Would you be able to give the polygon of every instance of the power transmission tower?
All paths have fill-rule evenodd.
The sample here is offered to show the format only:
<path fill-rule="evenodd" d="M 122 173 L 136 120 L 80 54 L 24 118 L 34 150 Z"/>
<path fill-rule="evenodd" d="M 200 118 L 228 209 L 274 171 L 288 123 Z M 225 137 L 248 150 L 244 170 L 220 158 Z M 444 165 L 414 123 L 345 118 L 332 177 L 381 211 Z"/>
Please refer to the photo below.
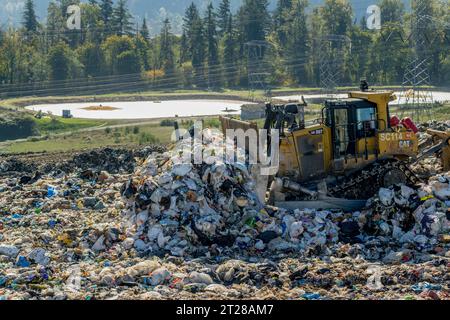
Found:
<path fill-rule="evenodd" d="M 268 85 L 267 80 L 268 76 L 270 76 L 268 65 L 265 61 L 265 57 L 270 49 L 270 45 L 267 41 L 257 40 L 252 40 L 254 41 L 247 42 L 245 46 L 247 53 L 247 69 L 248 75 L 249 97 L 252 101 L 254 98 L 254 92 L 259 89 L 263 91 L 265 96 L 268 97 L 270 94 L 270 89 Z"/>
<path fill-rule="evenodd" d="M 428 12 L 429 0 L 411 0 L 411 4 L 413 11 L 411 18 L 411 24 L 410 47 L 413 53 L 406 68 L 402 85 L 402 92 L 399 99 L 399 106 L 403 117 L 407 113 L 414 116 L 416 120 L 420 120 L 425 116 L 431 119 L 433 111 L 432 109 L 434 104 L 432 92 L 429 88 L 431 81 L 428 67 L 430 60 L 430 32 L 432 25 L 430 18 L 430 13 Z"/>
<path fill-rule="evenodd" d="M 344 74 L 345 57 L 346 53 L 351 51 L 351 40 L 349 37 L 341 35 L 327 35 L 319 39 L 319 64 L 320 84 L 323 89 L 331 93 L 334 89 L 340 85 Z"/>

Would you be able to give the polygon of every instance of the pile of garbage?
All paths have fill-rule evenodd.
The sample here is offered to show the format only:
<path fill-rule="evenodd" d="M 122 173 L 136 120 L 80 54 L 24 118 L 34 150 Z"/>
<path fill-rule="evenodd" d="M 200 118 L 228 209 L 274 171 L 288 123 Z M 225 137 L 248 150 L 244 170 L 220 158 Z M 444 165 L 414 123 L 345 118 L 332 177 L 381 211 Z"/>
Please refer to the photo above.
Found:
<path fill-rule="evenodd" d="M 448 211 L 450 196 L 450 176 L 444 175 L 416 190 L 403 185 L 380 190 L 378 196 L 370 200 L 366 209 L 361 212 L 346 213 L 339 210 L 288 210 L 262 205 L 258 200 L 248 168 L 243 164 L 208 158 L 201 164 L 196 165 L 182 161 L 177 147 L 173 152 L 162 154 L 151 154 L 120 191 L 128 206 L 124 214 L 128 222 L 128 234 L 134 235 L 128 240 L 142 254 L 168 254 L 181 257 L 185 256 L 214 255 L 233 252 L 245 255 L 270 255 L 276 252 L 301 252 L 307 254 L 331 254 L 331 248 L 341 242 L 360 245 L 360 247 L 376 247 L 377 255 L 372 250 L 363 250 L 365 258 L 374 260 L 383 258 L 392 251 L 402 247 L 421 251 L 434 250 L 439 242 L 439 236 L 449 231 Z M 215 147 L 217 137 L 211 136 L 201 146 L 205 149 Z"/>
<path fill-rule="evenodd" d="M 176 256 L 183 256 L 187 251 L 192 252 L 200 250 L 201 246 L 209 247 L 215 245 L 222 247 L 231 247 L 236 244 L 242 247 L 253 246 L 251 242 L 256 234 L 255 225 L 270 216 L 259 210 L 263 208 L 254 191 L 255 187 L 246 166 L 238 162 L 221 161 L 214 155 L 220 142 L 219 135 L 205 136 L 202 153 L 211 155 L 200 164 L 194 165 L 190 160 L 191 153 L 188 153 L 189 161 L 179 155 L 179 150 L 185 150 L 182 144 L 169 153 L 151 155 L 122 188 L 122 196 L 128 203 L 128 210 L 124 213 L 130 224 L 135 239 L 134 246 L 141 252 L 169 251 Z"/>
<path fill-rule="evenodd" d="M 133 173 L 137 164 L 136 159 L 145 158 L 152 153 L 160 153 L 166 151 L 165 146 L 156 145 L 152 145 L 141 148 L 135 149 L 113 148 L 104 148 L 83 152 L 60 154 L 45 153 L 41 154 L 6 156 L 0 157 L 0 175 L 7 175 L 12 176 L 24 174 L 33 174 L 37 172 L 41 174 L 46 174 L 63 173 L 68 174 L 85 170 L 98 171 L 106 171 L 110 173 Z"/>
<path fill-rule="evenodd" d="M 123 172 L 132 173 L 136 164 L 135 158 L 144 158 L 154 152 L 165 152 L 165 147 L 155 145 L 135 150 L 127 149 L 108 148 L 77 154 L 71 159 L 61 164 L 58 169 L 71 172 L 75 168 L 79 170 L 103 170 L 112 173 L 118 173 Z"/>
<path fill-rule="evenodd" d="M 97 162 L 93 155 L 91 164 L 84 166 L 75 161 L 66 172 L 56 168 L 48 173 L 29 172 L 0 176 L 0 299 L 250 299 L 449 299 L 450 239 L 449 235 L 450 173 L 435 175 L 429 182 L 414 189 L 403 185 L 381 190 L 361 212 L 344 212 L 340 210 L 287 210 L 264 205 L 256 195 L 256 185 L 250 173 L 252 169 L 239 162 L 228 161 L 218 157 L 218 149 L 223 141 L 213 134 L 207 134 L 199 147 L 203 152 L 203 160 L 197 164 L 186 160 L 194 152 L 186 144 L 170 152 L 156 148 L 133 152 L 134 156 L 141 154 L 141 159 L 133 159 L 133 172 L 119 169 L 116 173 L 106 171 L 105 163 Z"/>
<path fill-rule="evenodd" d="M 1 161 L 0 164 L 0 173 L 15 172 L 31 172 L 32 168 L 20 160 L 15 158 L 12 158 L 5 161 Z"/>
<path fill-rule="evenodd" d="M 358 217 L 358 221 L 365 235 L 362 242 L 367 245 L 372 239 L 384 240 L 401 248 L 423 252 L 446 253 L 445 246 L 449 244 L 450 218 L 450 178 L 449 174 L 436 177 L 428 185 L 422 185 L 417 191 L 404 185 L 393 187 L 389 189 L 380 189 L 378 196 L 369 200 L 367 207 Z"/>

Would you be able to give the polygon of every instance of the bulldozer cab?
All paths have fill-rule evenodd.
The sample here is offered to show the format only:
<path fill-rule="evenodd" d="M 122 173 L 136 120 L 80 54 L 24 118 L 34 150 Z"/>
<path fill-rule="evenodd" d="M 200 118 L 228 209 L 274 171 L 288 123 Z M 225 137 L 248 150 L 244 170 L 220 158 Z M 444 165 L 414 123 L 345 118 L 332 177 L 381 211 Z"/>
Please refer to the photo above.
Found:
<path fill-rule="evenodd" d="M 376 133 L 380 126 L 378 119 L 377 104 L 360 99 L 356 99 L 350 98 L 350 99 L 331 101 L 327 101 L 325 109 L 326 111 L 325 123 L 332 130 L 332 141 L 333 159 L 339 159 L 353 157 L 360 153 L 359 146 L 359 141 L 364 138 L 364 154 L 377 153 L 373 143 L 369 146 L 369 139 L 375 138 Z"/>

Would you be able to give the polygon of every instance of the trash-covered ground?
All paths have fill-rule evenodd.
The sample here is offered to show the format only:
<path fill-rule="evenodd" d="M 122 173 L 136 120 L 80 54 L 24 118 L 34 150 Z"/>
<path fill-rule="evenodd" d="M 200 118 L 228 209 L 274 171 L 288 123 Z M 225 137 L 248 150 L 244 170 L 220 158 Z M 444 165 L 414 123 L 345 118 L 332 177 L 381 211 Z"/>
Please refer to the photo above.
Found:
<path fill-rule="evenodd" d="M 20 176 L 26 174 L 39 173 L 52 174 L 60 172 L 69 173 L 81 170 L 94 170 L 98 169 L 105 170 L 112 173 L 118 173 L 122 172 L 131 173 L 134 171 L 136 164 L 136 158 L 144 158 L 154 152 L 164 152 L 166 148 L 158 145 L 154 145 L 135 150 L 131 149 L 117 148 L 113 149 L 109 148 L 91 150 L 86 152 L 42 153 L 36 153 L 21 155 L 0 155 L 0 176 Z"/>
<path fill-rule="evenodd" d="M 32 163 L 30 157 L 0 158 L 0 299 L 307 299 L 449 299 L 450 279 L 450 174 L 436 172 L 428 182 L 415 189 L 403 186 L 380 190 L 361 212 L 347 213 L 336 211 L 297 210 L 293 212 L 260 204 L 254 191 L 255 185 L 245 165 L 216 161 L 213 155 L 199 165 L 185 164 L 177 152 L 168 152 L 158 147 L 151 147 L 138 151 L 108 149 L 73 155 L 66 159 L 55 158 L 55 163 L 46 162 Z M 202 148 L 214 148 L 216 141 L 213 135 Z"/>
<path fill-rule="evenodd" d="M 450 129 L 450 120 L 446 121 L 442 121 L 430 120 L 431 121 L 421 123 L 418 127 L 418 129 L 422 132 L 426 131 L 428 129 L 432 129 L 440 131 L 445 131 Z"/>

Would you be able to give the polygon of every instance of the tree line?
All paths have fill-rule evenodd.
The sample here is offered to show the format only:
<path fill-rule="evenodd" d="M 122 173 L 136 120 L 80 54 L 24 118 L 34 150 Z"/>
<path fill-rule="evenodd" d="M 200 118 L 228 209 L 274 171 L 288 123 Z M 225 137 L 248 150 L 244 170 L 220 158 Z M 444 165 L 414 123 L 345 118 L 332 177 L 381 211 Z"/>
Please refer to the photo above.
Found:
<path fill-rule="evenodd" d="M 29 92 L 45 94 L 131 90 L 191 88 L 240 88 L 249 86 L 250 68 L 263 66 L 265 81 L 272 86 L 320 86 L 322 42 L 329 34 L 345 37 L 351 41 L 351 46 L 339 54 L 340 65 L 339 84 L 354 84 L 364 77 L 371 83 L 382 85 L 401 85 L 408 62 L 414 57 L 414 49 L 411 43 L 411 16 L 415 11 L 407 12 L 401 0 L 379 0 L 378 4 L 381 9 L 382 30 L 368 30 L 365 19 L 355 22 L 352 5 L 346 0 L 325 0 L 323 5 L 310 10 L 308 0 L 278 0 L 276 9 L 271 13 L 268 0 L 244 0 L 237 12 L 232 12 L 229 0 L 222 0 L 216 9 L 211 2 L 203 13 L 193 2 L 186 10 L 183 20 L 182 34 L 176 36 L 172 31 L 171 21 L 167 18 L 162 21 L 159 34 L 151 36 L 145 19 L 136 23 L 128 8 L 127 0 L 89 0 L 86 4 L 76 0 L 54 0 L 49 4 L 46 23 L 36 17 L 33 0 L 26 0 L 21 27 L 0 30 L 0 95 Z M 426 8 L 431 21 L 425 28 L 429 71 L 433 85 L 442 86 L 450 84 L 450 10 L 448 1 L 429 0 Z M 67 6 L 77 3 L 81 9 L 81 30 L 67 30 Z M 264 43 L 256 57 L 251 55 L 248 42 Z"/>

